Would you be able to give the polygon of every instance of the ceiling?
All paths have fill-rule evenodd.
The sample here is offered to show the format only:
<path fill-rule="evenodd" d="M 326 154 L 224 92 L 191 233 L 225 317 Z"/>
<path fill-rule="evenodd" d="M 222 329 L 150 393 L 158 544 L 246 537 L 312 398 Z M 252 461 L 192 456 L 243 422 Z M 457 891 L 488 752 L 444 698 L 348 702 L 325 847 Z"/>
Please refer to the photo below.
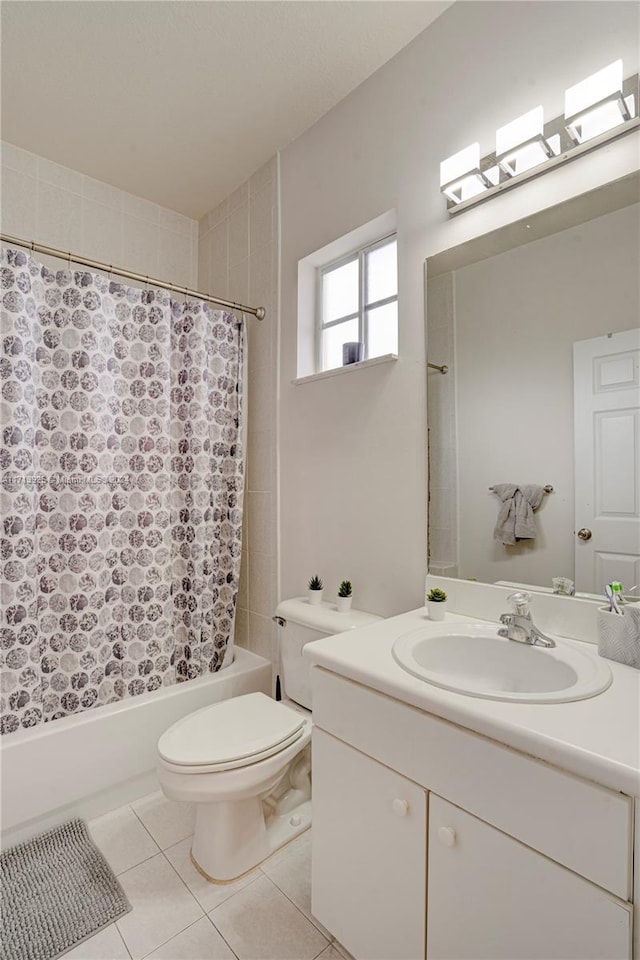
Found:
<path fill-rule="evenodd" d="M 280 149 L 304 131 L 422 31 L 451 4 L 430 0 L 151 0 L 3 0 L 1 12 L 2 139 L 196 219 L 215 206 Z"/>

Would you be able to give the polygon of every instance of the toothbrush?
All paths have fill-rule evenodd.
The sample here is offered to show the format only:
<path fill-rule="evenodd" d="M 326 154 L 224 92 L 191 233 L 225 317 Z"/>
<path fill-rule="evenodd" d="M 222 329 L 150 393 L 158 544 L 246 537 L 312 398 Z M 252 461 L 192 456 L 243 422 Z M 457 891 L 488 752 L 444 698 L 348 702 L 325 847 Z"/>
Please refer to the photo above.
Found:
<path fill-rule="evenodd" d="M 607 584 L 605 587 L 605 593 L 607 598 L 609 602 L 610 612 L 617 614 L 620 614 L 621 612 L 618 607 L 617 599 L 614 591 L 611 584 Z"/>

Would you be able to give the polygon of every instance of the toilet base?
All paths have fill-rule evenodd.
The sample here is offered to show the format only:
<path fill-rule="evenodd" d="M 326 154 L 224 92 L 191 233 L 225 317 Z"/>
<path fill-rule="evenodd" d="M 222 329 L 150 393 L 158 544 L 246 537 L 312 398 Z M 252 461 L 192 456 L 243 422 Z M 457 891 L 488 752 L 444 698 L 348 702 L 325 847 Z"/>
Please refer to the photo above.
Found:
<path fill-rule="evenodd" d="M 266 860 L 276 851 L 302 833 L 311 826 L 311 800 L 306 800 L 286 812 L 280 812 L 267 800 L 254 798 L 242 801 L 197 805 L 196 822 L 190 857 L 198 870 L 208 881 L 216 883 L 226 883 L 234 881 Z"/>

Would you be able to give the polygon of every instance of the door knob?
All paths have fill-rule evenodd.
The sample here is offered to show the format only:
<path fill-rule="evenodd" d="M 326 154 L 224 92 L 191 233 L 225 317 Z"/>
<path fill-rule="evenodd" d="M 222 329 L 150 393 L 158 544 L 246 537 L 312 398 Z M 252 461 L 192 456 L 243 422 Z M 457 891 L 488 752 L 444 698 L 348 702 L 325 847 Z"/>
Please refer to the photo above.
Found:
<path fill-rule="evenodd" d="M 592 531 L 587 528 L 581 528 L 577 533 L 578 538 L 583 541 L 587 541 L 591 539 L 592 535 Z"/>
<path fill-rule="evenodd" d="M 409 804 L 406 800 L 399 798 L 394 798 L 392 802 L 392 809 L 394 813 L 398 816 L 403 817 L 407 814 L 409 808 Z"/>

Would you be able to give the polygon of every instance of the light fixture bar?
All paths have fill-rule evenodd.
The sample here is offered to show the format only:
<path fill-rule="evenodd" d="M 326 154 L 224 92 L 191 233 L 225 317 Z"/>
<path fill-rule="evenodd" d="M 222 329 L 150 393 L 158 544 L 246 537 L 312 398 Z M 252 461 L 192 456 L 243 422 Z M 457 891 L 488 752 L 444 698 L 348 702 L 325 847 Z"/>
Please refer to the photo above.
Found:
<path fill-rule="evenodd" d="M 638 113 L 640 82 L 638 74 L 626 79 L 619 89 L 614 89 L 613 69 L 610 71 L 606 92 L 596 101 L 592 91 L 590 104 L 586 94 L 580 90 L 568 97 L 568 106 L 577 105 L 578 112 L 571 115 L 561 115 L 540 126 L 542 107 L 526 114 L 497 131 L 495 154 L 486 154 L 477 161 L 477 166 L 466 171 L 466 177 L 473 178 L 473 183 L 465 184 L 463 188 L 454 180 L 448 183 L 442 180 L 442 174 L 447 171 L 446 162 L 441 165 L 441 190 L 447 198 L 447 207 L 450 217 L 581 156 L 617 138 L 636 131 L 640 128 Z M 609 117 L 598 116 L 597 110 L 611 111 Z M 569 123 L 576 126 L 577 130 L 568 129 Z"/>

